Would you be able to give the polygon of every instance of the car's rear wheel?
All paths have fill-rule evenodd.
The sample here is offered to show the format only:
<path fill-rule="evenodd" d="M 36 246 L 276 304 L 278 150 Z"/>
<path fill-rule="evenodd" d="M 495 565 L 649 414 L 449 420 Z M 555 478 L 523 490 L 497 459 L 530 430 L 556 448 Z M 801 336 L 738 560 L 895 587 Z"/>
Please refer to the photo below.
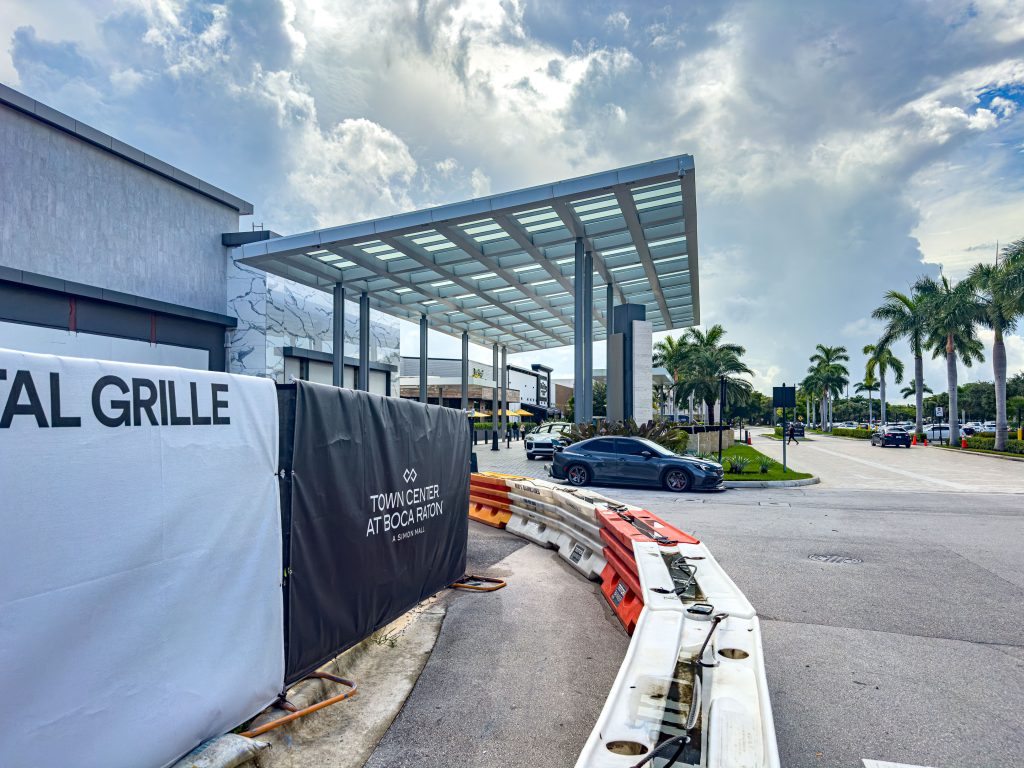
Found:
<path fill-rule="evenodd" d="M 685 470 L 679 469 L 669 469 L 663 477 L 663 484 L 666 489 L 673 492 L 683 492 L 689 489 L 691 482 L 690 476 Z"/>
<path fill-rule="evenodd" d="M 535 455 L 532 453 L 527 453 L 527 459 L 532 461 L 533 460 L 535 459 Z"/>
<path fill-rule="evenodd" d="M 590 472 L 584 465 L 578 464 L 573 464 L 566 468 L 565 473 L 566 479 L 571 485 L 579 487 L 584 486 L 590 481 Z"/>

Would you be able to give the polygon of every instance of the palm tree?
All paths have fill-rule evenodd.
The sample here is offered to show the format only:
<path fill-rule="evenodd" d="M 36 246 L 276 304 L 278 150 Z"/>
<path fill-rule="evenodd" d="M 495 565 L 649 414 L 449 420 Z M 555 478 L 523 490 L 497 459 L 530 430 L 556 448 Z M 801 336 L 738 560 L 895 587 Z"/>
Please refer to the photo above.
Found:
<path fill-rule="evenodd" d="M 871 315 L 876 319 L 884 321 L 886 325 L 879 341 L 879 346 L 888 347 L 898 338 L 905 338 L 909 343 L 914 359 L 914 380 L 916 387 L 916 418 L 915 431 L 919 434 L 923 432 L 923 361 L 924 341 L 928 331 L 928 319 L 920 296 L 914 292 L 909 296 L 897 291 L 889 290 L 884 296 L 884 301 Z"/>
<path fill-rule="evenodd" d="M 892 369 L 896 383 L 901 383 L 903 379 L 904 369 L 903 363 L 893 355 L 892 351 L 886 346 L 868 344 L 863 347 L 863 353 L 869 356 L 867 361 L 866 370 L 867 375 L 873 375 L 877 368 L 879 379 L 880 409 L 880 423 L 884 425 L 887 421 L 886 408 L 886 375 L 888 370 Z"/>
<path fill-rule="evenodd" d="M 683 334 L 675 338 L 670 336 L 654 344 L 653 365 L 666 368 L 673 380 L 673 384 L 670 393 L 674 409 L 684 403 L 689 392 L 683 390 L 683 383 L 681 377 L 684 356 L 688 345 Z M 691 412 L 690 417 L 694 417 Z"/>
<path fill-rule="evenodd" d="M 829 346 L 817 344 L 815 353 L 809 358 L 812 364 L 808 370 L 822 395 L 821 405 L 822 423 L 822 430 L 827 432 L 826 423 L 830 409 L 831 399 L 835 394 L 840 393 L 848 382 L 849 372 L 843 362 L 849 361 L 849 356 L 846 348 L 842 346 Z"/>
<path fill-rule="evenodd" d="M 949 397 L 949 426 L 951 443 L 955 445 L 960 439 L 957 407 L 957 362 L 958 356 L 968 368 L 976 361 L 983 362 L 982 345 L 978 339 L 975 326 L 984 319 L 984 309 L 977 298 L 969 281 L 964 281 L 954 284 L 944 275 L 937 281 L 930 277 L 921 277 L 914 285 L 914 290 L 919 294 L 928 318 L 928 331 L 924 346 L 931 349 L 935 358 L 945 355 L 947 370 L 947 386 Z"/>
<path fill-rule="evenodd" d="M 805 416 L 808 428 L 813 421 L 814 409 L 814 395 L 821 389 L 812 375 L 808 375 L 798 386 L 798 391 L 804 396 L 806 409 Z"/>
<path fill-rule="evenodd" d="M 680 375 L 681 383 L 707 406 L 709 418 L 719 397 L 720 380 L 725 379 L 727 396 L 743 396 L 752 389 L 750 382 L 738 377 L 742 374 L 754 373 L 741 359 L 746 349 L 740 345 L 722 342 L 725 332 L 721 325 L 716 324 L 704 332 L 694 327 L 688 329 L 682 337 L 686 345 L 681 355 Z"/>
<path fill-rule="evenodd" d="M 900 391 L 901 396 L 905 399 L 917 393 L 918 391 L 929 394 L 933 394 L 932 389 L 926 384 L 921 387 L 920 390 L 918 389 L 916 380 L 910 380 Z"/>
<path fill-rule="evenodd" d="M 878 382 L 872 371 L 866 371 L 863 381 L 855 385 L 854 391 L 860 394 L 867 391 L 869 404 L 868 423 L 870 424 L 872 420 L 872 393 L 878 389 Z"/>
<path fill-rule="evenodd" d="M 1024 276 L 1024 239 L 1003 249 L 1004 260 L 1002 264 L 978 264 L 972 269 L 968 278 L 978 295 L 983 311 L 982 323 L 994 332 L 992 358 L 995 392 L 996 426 L 995 451 L 1005 451 L 1007 438 L 1006 389 L 1006 356 L 1004 333 L 1014 331 L 1019 314 L 1024 313 L 1024 304 L 1015 294 L 1021 293 L 1021 281 Z"/>

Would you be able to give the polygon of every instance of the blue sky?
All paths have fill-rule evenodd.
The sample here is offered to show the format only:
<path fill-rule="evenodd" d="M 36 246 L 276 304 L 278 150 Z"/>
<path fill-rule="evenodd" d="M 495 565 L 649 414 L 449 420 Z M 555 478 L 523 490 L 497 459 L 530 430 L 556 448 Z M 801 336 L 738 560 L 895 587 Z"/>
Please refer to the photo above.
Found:
<path fill-rule="evenodd" d="M 861 347 L 878 337 L 870 312 L 887 288 L 905 288 L 920 274 L 942 270 L 955 277 L 1024 231 L 1024 2 L 727 2 L 620 2 L 248 0 L 223 4 L 182 0 L 6 0 L 0 11 L 0 80 L 257 204 L 254 220 L 285 234 L 505 190 L 679 153 L 694 154 L 697 170 L 703 321 L 725 325 L 732 340 L 745 344 L 758 387 L 801 377 L 815 342 L 849 346 L 854 376 L 862 373 Z M 572 352 L 560 349 L 527 356 L 569 372 Z M 1011 371 L 1024 367 L 1024 340 L 1015 335 L 1008 342 Z M 432 333 L 432 351 L 456 355 L 458 343 Z M 939 390 L 944 376 L 941 366 L 929 363 L 925 380 Z M 987 363 L 961 376 L 969 380 L 991 378 Z M 416 350 L 415 329 L 403 330 L 403 343 Z"/>

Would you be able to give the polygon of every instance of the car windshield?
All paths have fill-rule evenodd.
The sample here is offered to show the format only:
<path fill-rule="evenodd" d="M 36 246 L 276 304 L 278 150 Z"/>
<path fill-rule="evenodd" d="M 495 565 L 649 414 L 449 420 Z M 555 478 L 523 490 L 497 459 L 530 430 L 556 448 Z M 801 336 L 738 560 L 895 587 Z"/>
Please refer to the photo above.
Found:
<path fill-rule="evenodd" d="M 672 451 L 652 441 L 645 438 L 630 438 L 639 443 L 656 455 L 665 456 L 671 456 L 675 455 Z"/>

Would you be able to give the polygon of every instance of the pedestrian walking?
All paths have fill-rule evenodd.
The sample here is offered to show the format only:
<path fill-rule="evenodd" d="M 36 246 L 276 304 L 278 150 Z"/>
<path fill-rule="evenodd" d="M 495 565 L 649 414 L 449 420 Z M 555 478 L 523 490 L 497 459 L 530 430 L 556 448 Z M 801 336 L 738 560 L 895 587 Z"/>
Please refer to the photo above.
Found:
<path fill-rule="evenodd" d="M 788 435 L 787 446 L 791 443 L 795 443 L 799 446 L 799 442 L 796 440 L 795 433 L 795 426 L 791 423 L 788 428 Z"/>

